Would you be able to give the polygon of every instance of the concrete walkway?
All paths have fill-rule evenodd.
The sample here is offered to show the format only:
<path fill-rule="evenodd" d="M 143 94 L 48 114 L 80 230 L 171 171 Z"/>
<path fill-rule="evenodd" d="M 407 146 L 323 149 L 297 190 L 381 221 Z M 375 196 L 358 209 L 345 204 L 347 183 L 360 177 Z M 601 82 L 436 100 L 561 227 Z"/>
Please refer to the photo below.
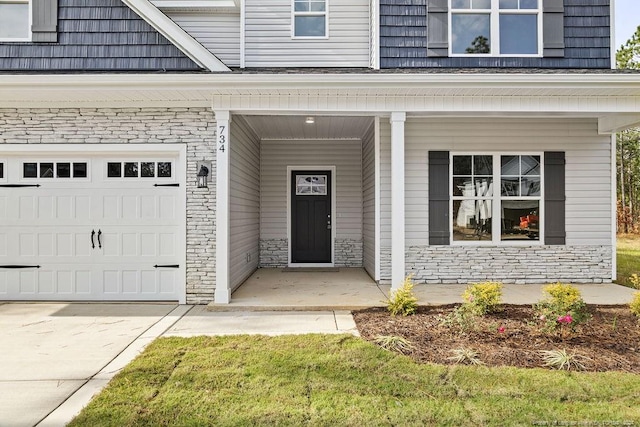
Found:
<path fill-rule="evenodd" d="M 62 426 L 71 420 L 114 376 L 152 341 L 161 336 L 181 336 L 247 334 L 272 335 L 310 333 L 358 333 L 353 318 L 348 311 L 328 309 L 326 302 L 322 304 L 323 310 L 318 312 L 312 301 L 294 311 L 266 311 L 275 304 L 267 298 L 261 302 L 255 298 L 251 307 L 244 306 L 245 310 L 252 309 L 256 311 L 238 311 L 237 302 L 234 311 L 211 311 L 209 307 L 164 304 L 0 303 L 0 396 L 0 426 Z M 634 290 L 611 284 L 578 285 L 587 303 L 612 304 L 626 304 L 631 300 Z M 421 304 L 442 304 L 458 302 L 465 285 L 419 285 L 414 288 Z M 540 286 L 524 285 L 504 285 L 504 302 L 516 304 L 530 304 L 540 299 Z M 374 285 L 376 291 L 362 293 L 368 298 L 357 303 L 362 306 L 379 305 L 390 287 Z"/>

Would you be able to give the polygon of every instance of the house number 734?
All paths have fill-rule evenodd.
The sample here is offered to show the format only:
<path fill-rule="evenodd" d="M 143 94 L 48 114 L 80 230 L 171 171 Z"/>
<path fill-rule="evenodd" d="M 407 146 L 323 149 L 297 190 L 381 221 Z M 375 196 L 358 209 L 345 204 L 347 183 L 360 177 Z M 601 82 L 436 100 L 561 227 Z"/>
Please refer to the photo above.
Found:
<path fill-rule="evenodd" d="M 228 138 L 228 130 L 226 126 L 221 124 L 218 128 L 218 150 L 222 152 L 225 152 L 227 142 Z"/>

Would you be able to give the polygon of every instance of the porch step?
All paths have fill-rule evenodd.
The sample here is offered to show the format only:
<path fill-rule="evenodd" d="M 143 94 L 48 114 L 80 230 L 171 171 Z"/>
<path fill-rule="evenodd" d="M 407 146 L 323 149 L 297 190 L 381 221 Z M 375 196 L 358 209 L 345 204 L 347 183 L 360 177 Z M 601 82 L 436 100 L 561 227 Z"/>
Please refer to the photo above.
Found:
<path fill-rule="evenodd" d="M 378 303 L 362 305 L 345 304 L 317 305 L 312 304 L 306 305 L 250 305 L 239 303 L 220 304 L 211 302 L 207 306 L 207 311 L 218 312 L 239 312 L 243 311 L 248 312 L 288 311 L 354 311 L 374 307 L 382 307 L 386 306 L 382 302 Z"/>

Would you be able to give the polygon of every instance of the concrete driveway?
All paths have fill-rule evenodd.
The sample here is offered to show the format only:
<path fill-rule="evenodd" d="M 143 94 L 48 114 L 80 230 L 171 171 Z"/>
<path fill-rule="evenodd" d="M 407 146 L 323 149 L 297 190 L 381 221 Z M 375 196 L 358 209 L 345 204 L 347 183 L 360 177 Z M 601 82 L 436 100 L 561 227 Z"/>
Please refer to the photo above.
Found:
<path fill-rule="evenodd" d="M 114 372 L 104 371 L 105 367 L 112 366 L 111 371 L 116 371 L 120 366 L 113 366 L 119 356 L 125 356 L 126 362 L 132 358 L 125 353 L 139 352 L 147 342 L 143 339 L 147 333 L 150 341 L 170 327 L 183 313 L 176 313 L 176 304 L 117 304 L 7 303 L 0 306 L 0 426 L 33 426 L 39 423 L 78 390 L 92 383 L 86 393 L 91 393 L 91 389 L 106 384 Z M 56 425 L 55 419 L 50 417 L 42 425 Z M 135 349 L 130 346 L 135 341 Z"/>

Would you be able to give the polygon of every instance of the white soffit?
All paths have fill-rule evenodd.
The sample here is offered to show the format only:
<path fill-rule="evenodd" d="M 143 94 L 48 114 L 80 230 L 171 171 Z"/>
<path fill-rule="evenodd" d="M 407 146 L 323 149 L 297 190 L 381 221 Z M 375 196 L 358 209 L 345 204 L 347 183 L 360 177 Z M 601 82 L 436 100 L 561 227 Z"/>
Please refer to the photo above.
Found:
<path fill-rule="evenodd" d="M 172 20 L 163 13 L 148 0 L 122 0 L 122 2 L 169 40 L 173 44 L 196 63 L 206 69 L 219 72 L 230 71 L 228 67 L 207 49 L 186 32 Z"/>

